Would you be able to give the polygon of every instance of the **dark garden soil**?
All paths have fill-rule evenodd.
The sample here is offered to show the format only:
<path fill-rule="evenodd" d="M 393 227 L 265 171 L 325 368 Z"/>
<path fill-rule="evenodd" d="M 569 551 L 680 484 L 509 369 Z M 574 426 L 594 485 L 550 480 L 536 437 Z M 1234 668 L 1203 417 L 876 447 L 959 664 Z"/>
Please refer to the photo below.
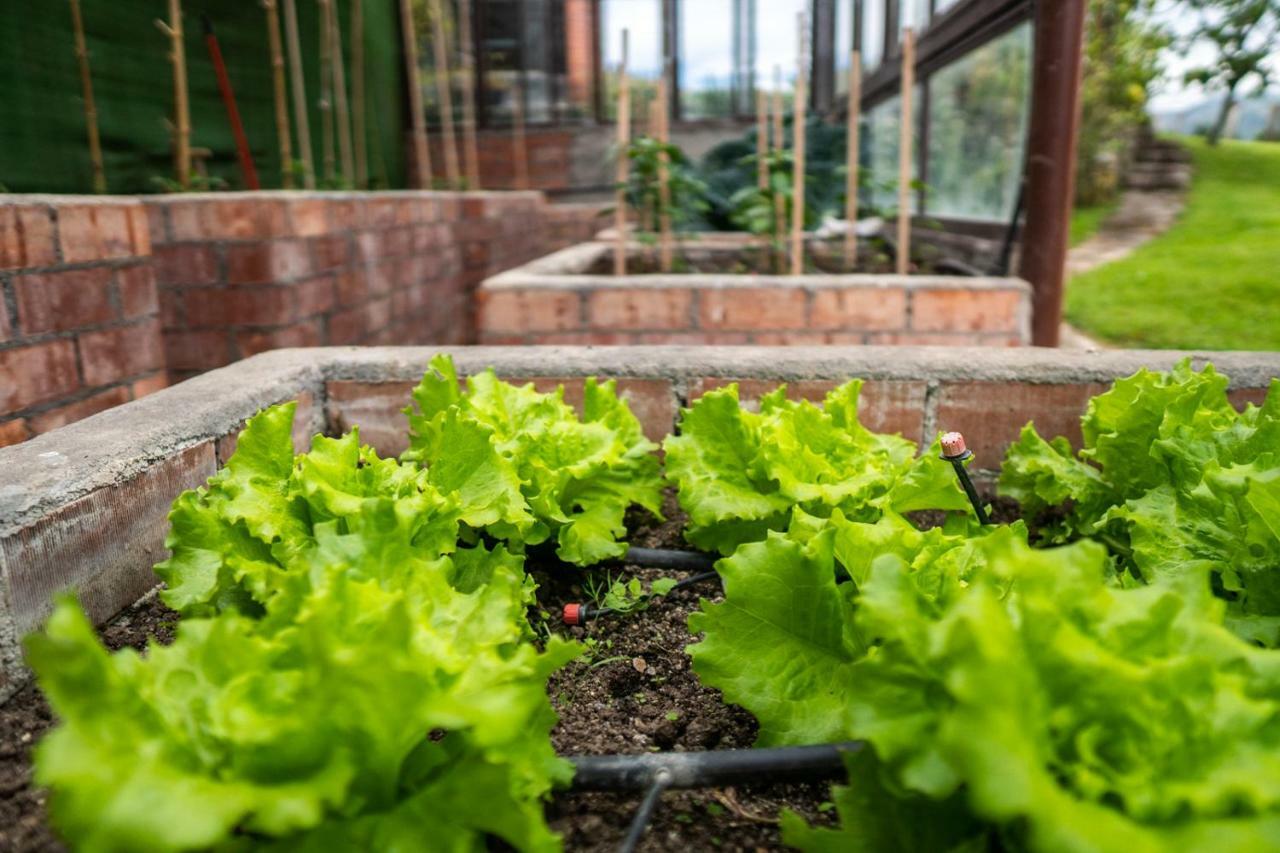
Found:
<path fill-rule="evenodd" d="M 540 586 L 538 597 L 548 630 L 568 634 L 588 644 L 588 653 L 552 677 L 547 689 L 561 720 L 552 732 L 553 745 L 561 755 L 713 750 L 751 747 L 756 735 L 757 723 L 747 711 L 724 703 L 719 692 L 700 684 L 683 649 L 694 640 L 685 627 L 700 598 L 719 598 L 719 587 L 714 582 L 674 591 L 645 611 L 602 617 L 583 628 L 566 628 L 559 622 L 562 605 L 590 599 L 583 589 L 585 570 L 531 563 L 530 569 Z M 828 783 L 773 785 L 762 784 L 732 788 L 665 792 L 638 849 L 643 851 L 694 850 L 756 851 L 781 849 L 778 815 L 786 807 L 819 824 L 833 821 Z M 0 851 L 61 851 L 65 849 L 47 826 L 45 793 L 31 782 L 31 749 L 54 721 L 43 695 L 32 684 L 0 708 Z M 641 794 L 583 793 L 558 793 L 546 808 L 551 827 L 563 834 L 567 851 L 614 851 L 640 805 Z M 143 647 L 151 636 L 163 643 L 171 641 L 177 614 L 149 595 L 103 628 L 103 639 L 110 648 Z M 632 544 L 646 547 L 685 548 L 681 534 L 684 518 L 669 493 L 663 523 L 640 511 L 628 517 Z M 591 572 L 602 579 L 684 577 L 684 573 L 629 567 Z M 1000 500 L 994 507 L 997 522 L 1016 518 L 1016 505 Z M 933 526 L 942 520 L 922 513 L 914 520 L 922 526 Z"/>
<path fill-rule="evenodd" d="M 696 234 L 684 236 L 676 241 L 671 274 L 705 274 L 754 275 L 789 274 L 789 267 L 784 254 L 779 268 L 779 255 L 759 247 L 739 248 L 723 248 L 699 244 Z M 842 241 L 808 242 L 805 252 L 805 274 L 888 274 L 896 272 L 892 255 L 867 240 L 862 240 L 856 262 L 851 266 L 844 262 Z M 648 275 L 661 273 L 657 245 L 628 252 L 627 275 Z M 936 257 L 914 258 L 908 270 L 912 274 L 932 274 L 940 272 L 935 266 Z M 606 254 L 595 261 L 584 273 L 592 275 L 613 275 L 612 254 Z"/>

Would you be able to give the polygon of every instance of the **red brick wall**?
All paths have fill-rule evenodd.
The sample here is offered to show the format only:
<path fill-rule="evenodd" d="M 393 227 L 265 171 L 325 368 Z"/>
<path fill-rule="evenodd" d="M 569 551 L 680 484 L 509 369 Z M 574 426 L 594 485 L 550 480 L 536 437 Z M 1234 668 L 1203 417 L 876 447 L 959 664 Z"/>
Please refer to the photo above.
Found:
<path fill-rule="evenodd" d="M 645 282 L 645 276 L 634 276 L 635 286 L 625 287 L 584 274 L 582 286 L 487 286 L 477 291 L 479 343 L 485 344 L 591 344 L 602 345 L 663 344 L 856 345 L 867 344 L 1020 346 L 1028 343 L 1029 293 L 1024 285 L 934 285 L 802 286 L 751 281 L 725 286 L 724 277 L 698 276 L 703 283 L 680 284 Z"/>
<path fill-rule="evenodd" d="M 513 141 L 509 128 L 497 130 L 483 130 L 477 133 L 477 151 L 481 186 L 488 189 L 504 189 L 565 190 L 573 188 L 571 177 L 571 158 L 574 133 L 573 129 L 528 127 L 526 131 L 526 145 L 528 162 L 529 186 L 522 188 L 516 186 L 515 161 Z M 442 177 L 444 160 L 442 136 L 432 132 L 428 138 L 431 154 L 432 166 L 437 178 Z M 459 159 L 463 160 L 462 135 L 458 133 Z"/>
<path fill-rule="evenodd" d="M 0 446 L 11 444 L 163 388 L 165 380 L 155 281 L 149 261 L 150 247 L 145 211 L 137 200 L 27 197 L 18 202 L 0 203 Z"/>

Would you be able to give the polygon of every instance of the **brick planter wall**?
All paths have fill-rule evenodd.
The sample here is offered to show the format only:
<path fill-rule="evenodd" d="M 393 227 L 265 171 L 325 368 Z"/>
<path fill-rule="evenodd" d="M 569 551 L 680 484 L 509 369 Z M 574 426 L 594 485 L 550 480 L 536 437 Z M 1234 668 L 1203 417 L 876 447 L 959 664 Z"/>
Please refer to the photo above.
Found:
<path fill-rule="evenodd" d="M 155 283 L 149 262 L 150 248 L 145 211 L 137 200 L 23 196 L 19 202 L 0 202 L 0 446 L 14 443 L 158 390 L 166 384 Z"/>
<path fill-rule="evenodd" d="M 1030 286 L 1018 279 L 886 274 L 781 276 L 720 274 L 615 276 L 588 272 L 613 251 L 607 243 L 584 243 L 485 280 L 477 294 L 479 343 L 492 344 L 749 344 L 773 345 L 868 344 L 1019 346 L 1030 344 Z"/>
<path fill-rule="evenodd" d="M 0 566 L 0 702 L 26 679 L 17 638 L 41 624 L 56 590 L 73 586 L 93 619 L 103 622 L 156 584 L 151 565 L 165 556 L 166 510 L 181 490 L 199 485 L 227 459 L 243 421 L 266 405 L 292 399 L 300 401 L 293 436 L 300 450 L 317 431 L 336 433 L 359 424 L 362 438 L 385 455 L 403 449 L 408 421 L 401 412 L 436 347 L 292 350 L 265 353 L 0 452 Z M 1129 351 L 1091 353 L 1037 349 L 872 347 L 767 349 L 756 347 L 534 348 L 462 347 L 451 350 L 464 376 L 492 365 L 505 379 L 534 381 L 546 389 L 563 382 L 572 401 L 589 375 L 615 379 L 652 439 L 672 431 L 680 410 L 708 389 L 736 380 L 748 401 L 785 380 L 793 397 L 815 398 L 851 377 L 866 379 L 858 415 L 869 426 L 924 441 L 947 429 L 965 429 L 979 475 L 987 478 L 1025 422 L 1033 419 L 1044 435 L 1064 434 L 1079 443 L 1079 419 L 1087 398 L 1141 367 L 1166 370 L 1188 353 Z M 1231 379 L 1230 399 L 1237 405 L 1262 401 L 1272 377 L 1280 376 L 1280 354 L 1232 352 L 1195 356 L 1196 368 L 1209 359 Z"/>

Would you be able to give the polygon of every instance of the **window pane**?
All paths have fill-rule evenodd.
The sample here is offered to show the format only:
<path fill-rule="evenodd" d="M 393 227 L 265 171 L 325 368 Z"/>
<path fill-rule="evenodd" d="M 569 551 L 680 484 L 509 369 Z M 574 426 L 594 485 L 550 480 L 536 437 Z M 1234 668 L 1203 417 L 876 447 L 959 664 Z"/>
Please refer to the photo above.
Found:
<path fill-rule="evenodd" d="M 853 12 L 855 0 L 837 0 L 835 12 L 835 75 L 836 93 L 843 96 L 847 95 L 850 54 L 853 48 Z"/>
<path fill-rule="evenodd" d="M 862 115 L 860 125 L 860 166 L 866 173 L 859 178 L 862 189 L 860 196 L 861 216 L 868 216 L 875 212 L 888 215 L 897 209 L 897 179 L 899 166 L 901 98 L 896 96 L 890 100 L 879 104 Z M 913 109 L 915 124 L 914 144 L 918 145 L 921 116 L 922 87 L 917 85 L 913 98 Z M 911 172 L 912 181 L 918 176 L 918 156 L 912 161 Z M 918 193 L 912 192 L 910 206 L 913 212 L 918 210 Z"/>
<path fill-rule="evenodd" d="M 519 0 L 488 0 L 480 4 L 473 4 L 473 15 L 478 9 L 482 17 L 480 23 L 481 36 L 477 51 L 478 59 L 485 71 L 482 89 L 478 96 L 483 98 L 487 120 L 503 123 L 511 121 L 514 99 L 519 91 L 520 37 L 521 18 L 519 10 Z"/>
<path fill-rule="evenodd" d="M 927 25 L 929 17 L 929 11 L 928 0 L 900 0 L 899 15 L 899 33 L 911 26 L 918 35 Z"/>
<path fill-rule="evenodd" d="M 935 73 L 930 80 L 931 96 L 927 211 L 941 216 L 1002 220 L 1011 215 L 1022 170 L 1029 105 L 1031 25 L 1024 24 Z"/>
<path fill-rule="evenodd" d="M 678 4 L 679 62 L 678 70 L 682 115 L 686 120 L 732 115 L 733 61 L 733 0 L 699 0 Z"/>
<path fill-rule="evenodd" d="M 605 80 L 604 107 L 606 117 L 616 118 L 617 92 L 617 68 L 621 58 L 622 29 L 628 30 L 629 46 L 628 73 L 631 82 L 633 115 L 643 117 L 645 106 L 654 94 L 662 65 L 662 33 L 661 0 L 601 0 L 601 53 Z"/>
<path fill-rule="evenodd" d="M 863 0 L 863 12 L 861 48 L 864 69 L 870 71 L 879 66 L 883 57 L 883 49 L 885 33 L 885 0 Z"/>
<path fill-rule="evenodd" d="M 939 16 L 956 4 L 959 0 L 935 0 L 934 17 Z"/>
<path fill-rule="evenodd" d="M 756 65 L 757 80 L 764 86 L 766 80 L 771 87 L 775 68 L 780 68 L 788 93 L 793 89 L 797 66 L 797 15 L 808 10 L 810 0 L 757 0 L 756 33 L 757 50 Z"/>

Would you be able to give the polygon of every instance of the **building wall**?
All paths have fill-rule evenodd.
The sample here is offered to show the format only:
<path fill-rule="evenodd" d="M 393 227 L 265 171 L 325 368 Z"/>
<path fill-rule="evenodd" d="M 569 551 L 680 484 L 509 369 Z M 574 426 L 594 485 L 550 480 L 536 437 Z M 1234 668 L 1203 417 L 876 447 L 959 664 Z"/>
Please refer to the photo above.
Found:
<path fill-rule="evenodd" d="M 150 261 L 150 243 L 144 207 L 133 199 L 105 200 L 72 196 L 56 198 L 38 196 L 0 205 L 0 445 L 11 444 L 160 389 L 166 385 L 155 280 Z"/>

